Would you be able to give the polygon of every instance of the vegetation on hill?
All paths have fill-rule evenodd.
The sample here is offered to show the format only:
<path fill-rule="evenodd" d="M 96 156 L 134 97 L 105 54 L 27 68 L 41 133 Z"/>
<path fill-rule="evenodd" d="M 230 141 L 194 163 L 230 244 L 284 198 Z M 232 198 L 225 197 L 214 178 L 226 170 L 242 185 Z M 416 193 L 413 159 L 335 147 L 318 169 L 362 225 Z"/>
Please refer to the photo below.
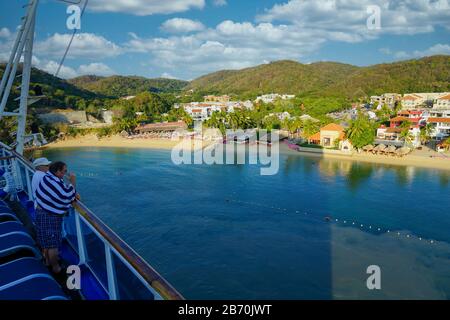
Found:
<path fill-rule="evenodd" d="M 113 98 L 136 95 L 143 92 L 161 93 L 174 92 L 179 92 L 189 83 L 186 81 L 162 78 L 152 79 L 148 79 L 143 77 L 131 76 L 112 76 L 108 77 L 88 76 L 83 76 L 68 80 L 70 83 L 80 88 Z"/>
<path fill-rule="evenodd" d="M 87 90 L 81 89 L 73 85 L 62 79 L 56 77 L 36 68 L 32 68 L 32 71 L 30 83 L 30 96 L 37 95 L 44 95 L 45 97 L 35 104 L 31 105 L 33 110 L 40 109 L 63 109 L 68 108 L 85 110 L 90 104 L 99 105 L 104 97 Z M 16 77 L 9 98 L 7 106 L 7 110 L 15 110 L 18 106 L 18 101 L 14 101 L 20 94 L 20 77 Z M 0 78 L 2 77 L 5 69 L 5 64 L 0 64 Z M 20 65 L 17 71 L 17 75 L 22 74 L 22 66 Z"/>
<path fill-rule="evenodd" d="M 192 81 L 186 89 L 191 89 L 220 94 L 237 94 L 243 97 L 253 98 L 259 95 L 273 92 L 296 95 L 309 98 L 314 97 L 330 97 L 342 99 L 353 99 L 363 98 L 375 94 L 380 94 L 388 92 L 404 93 L 411 92 L 429 92 L 450 91 L 450 56 L 435 56 L 414 60 L 403 61 L 389 64 L 382 64 L 366 67 L 359 67 L 345 64 L 329 62 L 320 62 L 306 65 L 293 61 L 280 61 L 241 70 L 231 71 L 219 71 L 199 78 Z"/>

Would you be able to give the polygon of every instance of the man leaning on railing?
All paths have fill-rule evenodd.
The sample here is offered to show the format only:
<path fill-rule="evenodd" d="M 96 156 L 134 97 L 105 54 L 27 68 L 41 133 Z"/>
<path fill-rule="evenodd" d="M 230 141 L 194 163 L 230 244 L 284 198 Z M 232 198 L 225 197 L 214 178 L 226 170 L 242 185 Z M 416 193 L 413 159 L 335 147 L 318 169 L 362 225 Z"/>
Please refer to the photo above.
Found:
<path fill-rule="evenodd" d="M 59 251 L 62 241 L 62 225 L 63 219 L 70 207 L 72 202 L 80 198 L 75 189 L 76 183 L 76 178 L 74 174 L 70 174 L 69 178 L 70 184 L 64 183 L 63 179 L 67 172 L 67 167 L 65 163 L 61 162 L 54 162 L 49 166 L 49 171 L 42 179 L 36 191 L 36 200 L 37 204 L 36 213 L 36 223 L 37 241 L 43 251 L 46 265 L 51 266 L 52 270 L 55 274 L 59 274 L 63 271 L 59 263 Z"/>

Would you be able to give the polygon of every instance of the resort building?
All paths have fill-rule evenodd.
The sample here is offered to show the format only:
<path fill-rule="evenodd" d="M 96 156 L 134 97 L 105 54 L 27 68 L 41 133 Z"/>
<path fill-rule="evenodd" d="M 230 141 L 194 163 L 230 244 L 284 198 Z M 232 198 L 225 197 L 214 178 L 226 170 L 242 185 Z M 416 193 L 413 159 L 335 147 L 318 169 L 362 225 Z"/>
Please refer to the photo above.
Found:
<path fill-rule="evenodd" d="M 427 123 L 429 123 L 433 126 L 433 130 L 431 134 L 431 136 L 437 140 L 441 140 L 445 139 L 450 136 L 450 117 L 442 118 L 444 117 L 437 118 L 432 117 L 428 118 Z"/>
<path fill-rule="evenodd" d="M 172 132 L 180 130 L 185 130 L 188 128 L 186 123 L 182 121 L 181 121 L 176 122 L 157 123 L 147 124 L 143 124 L 136 127 L 135 131 L 140 134 L 150 133 L 157 132 Z"/>
<path fill-rule="evenodd" d="M 386 105 L 391 108 L 393 108 L 397 102 L 401 101 L 401 95 L 396 93 L 386 93 L 379 96 L 370 96 L 371 104 L 380 106 L 385 105 Z"/>
<path fill-rule="evenodd" d="M 344 129 L 342 126 L 332 123 L 321 128 L 319 132 L 315 134 L 308 138 L 308 143 L 320 145 L 325 148 L 332 148 L 336 146 L 336 141 L 340 142 L 344 140 L 345 134 Z"/>
<path fill-rule="evenodd" d="M 424 124 L 425 119 L 424 118 L 424 111 L 420 110 L 404 110 L 398 112 L 397 123 L 397 124 L 402 122 L 405 121 L 409 121 L 415 126 L 422 124 Z M 391 119 L 391 127 L 396 127 L 394 126 L 396 125 L 392 126 L 392 124 L 394 119 Z M 403 120 L 403 121 L 400 120 L 404 119 Z"/>
<path fill-rule="evenodd" d="M 426 118 L 450 118 L 450 108 L 446 109 L 436 109 L 434 108 L 425 113 L 427 114 Z"/>
<path fill-rule="evenodd" d="M 268 94 L 260 96 L 257 97 L 255 101 L 257 103 L 261 102 L 261 101 L 267 104 L 268 103 L 272 103 L 276 101 L 278 99 L 283 100 L 287 100 L 295 98 L 295 95 L 283 95 L 277 94 L 271 93 L 273 94 Z"/>
<path fill-rule="evenodd" d="M 225 103 L 230 102 L 231 98 L 231 97 L 227 95 L 219 96 L 211 95 L 207 95 L 209 96 L 204 96 L 204 102 L 216 102 Z"/>
<path fill-rule="evenodd" d="M 405 109 L 414 109 L 425 106 L 425 100 L 423 97 L 413 94 L 408 94 L 403 97 L 401 101 L 402 103 L 402 107 Z"/>
<path fill-rule="evenodd" d="M 405 109 L 430 108 L 449 108 L 449 103 L 448 101 L 450 94 L 449 92 L 442 92 L 440 93 L 413 93 L 404 95 L 402 99 L 402 107 Z"/>
<path fill-rule="evenodd" d="M 377 137 L 375 143 L 376 144 L 392 145 L 398 147 L 404 146 L 405 142 L 401 137 L 401 134 L 404 129 L 399 127 L 387 127 L 383 125 L 377 129 Z M 409 132 L 411 135 L 411 145 L 414 147 L 420 147 L 420 128 L 417 126 L 411 126 Z"/>
<path fill-rule="evenodd" d="M 291 116 L 289 112 L 281 112 L 283 113 L 279 112 L 281 113 L 271 113 L 264 118 L 266 118 L 275 116 L 276 117 L 281 121 L 283 121 L 287 119 L 291 119 Z"/>
<path fill-rule="evenodd" d="M 447 94 L 436 99 L 436 100 L 433 106 L 434 109 L 445 109 L 450 110 L 450 94 Z"/>
<path fill-rule="evenodd" d="M 182 104 L 175 104 L 173 108 L 182 108 L 191 116 L 194 121 L 205 121 L 211 118 L 212 114 L 215 112 L 222 112 L 232 113 L 239 109 L 246 109 L 250 110 L 253 109 L 253 103 L 250 101 L 241 102 L 243 101 L 216 102 L 194 102 Z"/>

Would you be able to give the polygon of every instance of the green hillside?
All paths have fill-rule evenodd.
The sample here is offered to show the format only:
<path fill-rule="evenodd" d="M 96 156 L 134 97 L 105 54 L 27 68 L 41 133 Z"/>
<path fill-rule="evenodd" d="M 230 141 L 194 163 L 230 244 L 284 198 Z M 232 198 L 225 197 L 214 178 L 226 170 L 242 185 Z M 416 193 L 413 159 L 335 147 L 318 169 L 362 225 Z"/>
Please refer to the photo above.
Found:
<path fill-rule="evenodd" d="M 279 61 L 237 71 L 219 71 L 199 78 L 192 81 L 187 88 L 207 92 L 222 94 L 235 94 L 247 96 L 253 96 L 261 94 L 274 92 L 304 96 L 329 96 L 345 98 L 354 98 L 387 92 L 396 92 L 401 93 L 415 91 L 450 91 L 450 56 L 435 56 L 421 59 L 398 62 L 390 64 L 383 64 L 366 67 L 359 67 L 345 64 L 329 62 L 321 62 L 310 64 L 303 64 L 293 61 Z"/>
<path fill-rule="evenodd" d="M 104 77 L 92 76 L 83 76 L 68 80 L 70 83 L 80 88 L 87 90 L 110 97 L 116 98 L 133 95 L 136 95 L 142 92 L 164 93 L 171 92 L 176 92 L 181 90 L 189 83 L 186 81 L 160 78 L 154 79 L 148 79 L 143 77 L 131 76 L 116 76 Z"/>
<path fill-rule="evenodd" d="M 33 105 L 33 108 L 80 108 L 80 106 L 85 106 L 91 101 L 102 98 L 104 97 L 94 93 L 77 87 L 69 83 L 65 80 L 55 77 L 52 75 L 39 69 L 33 68 L 32 71 L 30 85 L 30 95 L 34 95 L 37 88 L 39 86 L 45 98 Z M 15 109 L 19 103 L 13 99 L 18 97 L 20 93 L 19 85 L 20 87 L 20 77 L 16 77 L 8 104 L 8 109 Z M 3 75 L 6 64 L 0 64 L 0 79 Z M 22 73 L 22 68 L 20 65 L 17 71 L 17 76 Z"/>

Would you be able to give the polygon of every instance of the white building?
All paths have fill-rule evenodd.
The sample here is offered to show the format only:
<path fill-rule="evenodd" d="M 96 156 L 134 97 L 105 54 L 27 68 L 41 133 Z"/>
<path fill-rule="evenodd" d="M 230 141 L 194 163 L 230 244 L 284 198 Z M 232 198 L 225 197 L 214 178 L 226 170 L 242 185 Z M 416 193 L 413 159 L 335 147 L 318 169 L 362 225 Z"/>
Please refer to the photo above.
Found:
<path fill-rule="evenodd" d="M 278 99 L 285 100 L 289 100 L 295 98 L 295 95 L 283 95 L 277 94 L 271 93 L 273 94 L 268 94 L 260 96 L 257 97 L 255 101 L 257 103 L 261 102 L 261 101 L 265 103 L 272 103 L 276 100 Z"/>
<path fill-rule="evenodd" d="M 432 137 L 438 140 L 442 140 L 445 139 L 450 136 L 450 117 L 431 117 L 427 119 L 427 123 L 429 123 L 433 126 L 433 130 L 431 134 Z"/>
<path fill-rule="evenodd" d="M 411 109 L 415 109 L 420 107 L 424 107 L 426 99 L 416 94 L 406 94 L 402 99 L 402 105 L 403 109 L 407 109 L 407 110 Z"/>
<path fill-rule="evenodd" d="M 446 109 L 450 110 L 450 94 L 446 94 L 448 95 L 444 95 L 436 99 L 434 104 L 433 107 L 435 109 Z"/>
<path fill-rule="evenodd" d="M 232 113 L 238 110 L 246 109 L 251 110 L 254 108 L 252 101 L 244 101 L 246 102 L 238 101 L 221 102 L 213 101 L 207 101 L 205 102 L 194 102 L 183 104 L 175 104 L 173 108 L 182 108 L 196 121 L 204 121 L 210 119 L 214 112 L 222 112 Z"/>
<path fill-rule="evenodd" d="M 448 101 L 450 97 L 450 92 L 443 92 L 439 93 L 417 93 L 405 94 L 402 100 L 402 105 L 404 109 L 423 108 L 421 107 L 448 108 L 450 105 Z"/>
<path fill-rule="evenodd" d="M 124 100 L 128 100 L 126 101 L 134 99 L 136 96 L 126 96 L 119 99 Z"/>
<path fill-rule="evenodd" d="M 382 143 L 386 145 L 390 145 L 401 146 L 404 144 L 404 140 L 400 139 L 400 135 L 403 129 L 398 127 L 395 128 L 391 127 L 382 126 L 377 129 L 377 136 L 376 143 Z M 420 128 L 416 126 L 410 128 L 409 131 L 412 137 L 411 142 L 412 146 L 416 148 L 421 145 L 420 138 Z"/>
<path fill-rule="evenodd" d="M 381 106 L 386 105 L 392 108 L 395 106 L 395 103 L 401 100 L 401 95 L 396 93 L 386 93 L 379 96 L 371 96 L 370 99 L 372 104 L 374 105 Z"/>

